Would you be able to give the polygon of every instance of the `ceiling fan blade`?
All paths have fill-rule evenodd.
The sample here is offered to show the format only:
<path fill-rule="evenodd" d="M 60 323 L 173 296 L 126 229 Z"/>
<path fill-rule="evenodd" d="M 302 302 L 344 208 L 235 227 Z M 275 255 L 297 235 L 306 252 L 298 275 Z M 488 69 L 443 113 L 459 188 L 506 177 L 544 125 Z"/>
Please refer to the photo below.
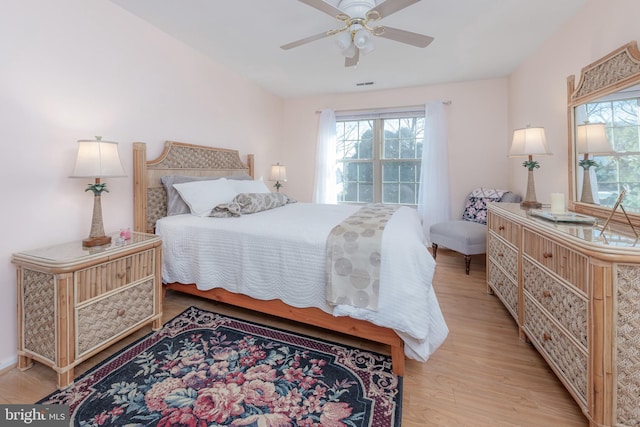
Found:
<path fill-rule="evenodd" d="M 419 0 L 386 0 L 371 9 L 368 13 L 374 11 L 379 13 L 380 17 L 384 18 L 398 11 L 418 2 Z"/>
<path fill-rule="evenodd" d="M 380 34 L 376 34 L 377 36 L 404 43 L 412 45 L 418 47 L 423 48 L 429 45 L 435 38 L 428 36 L 395 28 L 384 26 L 384 31 Z"/>
<path fill-rule="evenodd" d="M 341 10 L 326 2 L 322 0 L 299 0 L 299 1 L 308 5 L 335 18 L 339 15 L 344 14 Z"/>
<path fill-rule="evenodd" d="M 345 57 L 345 67 L 352 67 L 357 66 L 359 62 L 359 58 L 360 50 L 356 47 L 355 55 L 351 58 L 347 57 Z"/>
<path fill-rule="evenodd" d="M 308 43 L 321 39 L 328 36 L 329 34 L 328 32 L 324 32 L 315 35 L 298 40 L 284 45 L 280 46 L 282 50 L 288 50 L 299 46 Z"/>

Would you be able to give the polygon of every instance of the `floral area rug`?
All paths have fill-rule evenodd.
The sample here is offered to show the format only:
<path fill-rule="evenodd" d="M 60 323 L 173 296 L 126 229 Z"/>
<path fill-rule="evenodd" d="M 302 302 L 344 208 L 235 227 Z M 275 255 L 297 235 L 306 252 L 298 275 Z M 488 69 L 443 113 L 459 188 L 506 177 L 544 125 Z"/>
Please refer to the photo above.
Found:
<path fill-rule="evenodd" d="M 194 307 L 190 307 L 159 330 L 149 334 L 98 365 L 80 377 L 68 388 L 51 394 L 37 403 L 70 405 L 71 426 L 170 426 L 397 426 L 401 425 L 402 378 L 392 374 L 390 357 L 220 315 Z"/>

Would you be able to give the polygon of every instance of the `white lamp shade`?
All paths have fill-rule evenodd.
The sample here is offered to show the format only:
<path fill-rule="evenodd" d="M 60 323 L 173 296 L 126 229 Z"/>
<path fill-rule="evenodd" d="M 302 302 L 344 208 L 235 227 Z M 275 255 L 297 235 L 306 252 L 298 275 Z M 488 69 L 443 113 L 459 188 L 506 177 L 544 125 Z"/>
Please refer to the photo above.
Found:
<path fill-rule="evenodd" d="M 349 31 L 343 31 L 336 36 L 336 44 L 341 51 L 343 51 L 349 48 L 352 43 L 352 39 L 351 34 Z"/>
<path fill-rule="evenodd" d="M 71 177 L 76 178 L 94 178 L 117 177 L 125 177 L 126 175 L 120 160 L 118 152 L 118 143 L 115 142 L 103 141 L 99 138 L 95 140 L 79 140 L 76 163 Z"/>
<path fill-rule="evenodd" d="M 356 47 L 360 49 L 365 49 L 370 48 L 373 43 L 371 34 L 367 29 L 361 28 L 354 34 L 353 41 Z"/>
<path fill-rule="evenodd" d="M 284 165 L 276 164 L 271 166 L 269 181 L 285 181 L 287 180 L 286 173 L 286 168 Z"/>
<path fill-rule="evenodd" d="M 587 123 L 577 126 L 576 137 L 576 144 L 578 153 L 605 154 L 613 151 L 607 136 L 604 123 Z"/>
<path fill-rule="evenodd" d="M 509 156 L 513 157 L 535 155 L 546 155 L 551 154 L 547 145 L 544 128 L 538 127 L 527 127 L 520 129 L 516 129 L 513 134 L 513 140 L 509 152 Z"/>
<path fill-rule="evenodd" d="M 351 43 L 348 48 L 342 51 L 342 53 L 345 57 L 349 58 L 353 58 L 355 56 L 356 52 L 356 48 L 354 44 L 352 43 Z"/>

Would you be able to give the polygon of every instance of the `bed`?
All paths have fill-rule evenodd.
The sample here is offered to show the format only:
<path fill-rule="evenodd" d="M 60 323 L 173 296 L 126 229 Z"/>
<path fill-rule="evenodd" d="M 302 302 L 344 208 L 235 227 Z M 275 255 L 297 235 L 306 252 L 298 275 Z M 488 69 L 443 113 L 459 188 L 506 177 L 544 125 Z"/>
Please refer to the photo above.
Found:
<path fill-rule="evenodd" d="M 165 288 L 202 297 L 388 345 L 390 349 L 394 373 L 404 375 L 405 357 L 425 361 L 445 339 L 448 331 L 431 285 L 435 262 L 421 242 L 416 243 L 410 254 L 389 249 L 380 270 L 380 308 L 376 310 L 361 309 L 345 304 L 331 305 L 325 301 L 326 236 L 329 229 L 360 208 L 346 205 L 315 205 L 307 203 L 292 203 L 267 211 L 231 218 L 204 218 L 188 214 L 167 216 L 167 194 L 161 180 L 169 176 L 232 177 L 242 175 L 254 176 L 252 154 L 243 163 L 237 151 L 233 150 L 168 141 L 158 159 L 147 160 L 145 143 L 133 143 L 134 176 L 134 230 L 160 234 L 163 239 L 163 278 Z M 415 212 L 407 207 L 396 210 L 386 226 L 394 232 L 383 232 L 383 247 L 402 242 L 413 241 L 420 230 L 405 228 L 404 223 L 413 223 Z"/>

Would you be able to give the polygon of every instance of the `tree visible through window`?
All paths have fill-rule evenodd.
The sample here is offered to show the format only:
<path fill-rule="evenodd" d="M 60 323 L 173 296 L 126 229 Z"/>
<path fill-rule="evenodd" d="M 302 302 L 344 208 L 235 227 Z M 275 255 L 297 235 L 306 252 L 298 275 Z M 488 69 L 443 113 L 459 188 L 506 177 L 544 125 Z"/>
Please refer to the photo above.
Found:
<path fill-rule="evenodd" d="M 639 98 L 633 98 L 598 102 L 586 104 L 586 118 L 591 123 L 605 123 L 608 138 L 613 148 L 614 152 L 608 155 L 596 155 L 594 159 L 598 165 L 596 172 L 598 184 L 598 195 L 602 206 L 612 207 L 616 200 L 618 195 L 623 189 L 627 190 L 624 201 L 625 210 L 640 212 L 640 137 L 639 133 L 640 115 Z"/>
<path fill-rule="evenodd" d="M 337 147 L 337 168 L 338 202 L 359 203 L 374 203 L 417 205 L 425 123 L 424 114 L 420 115 L 415 114 L 404 117 L 395 117 L 336 121 Z"/>

